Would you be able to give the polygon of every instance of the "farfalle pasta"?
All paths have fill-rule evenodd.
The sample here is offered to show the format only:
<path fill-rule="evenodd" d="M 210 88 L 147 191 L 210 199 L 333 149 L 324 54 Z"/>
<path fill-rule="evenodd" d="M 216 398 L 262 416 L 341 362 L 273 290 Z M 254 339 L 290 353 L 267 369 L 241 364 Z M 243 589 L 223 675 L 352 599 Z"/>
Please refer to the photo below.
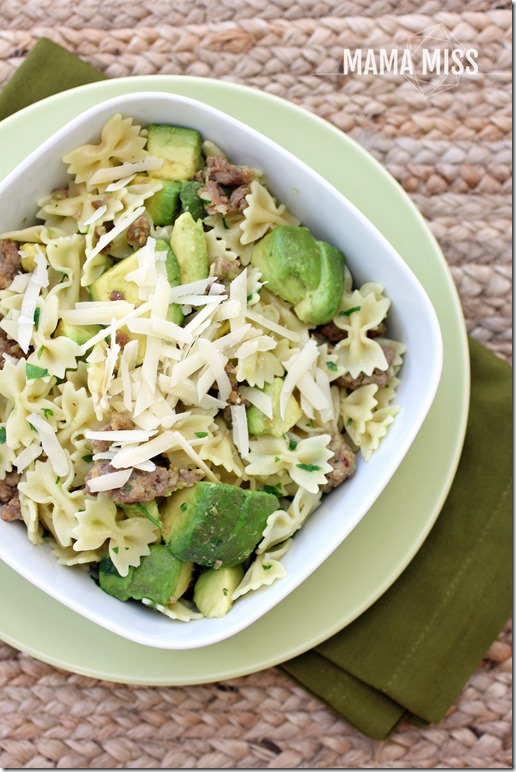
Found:
<path fill-rule="evenodd" d="M 271 191 L 261 170 L 231 163 L 223 151 L 194 129 L 156 124 L 144 127 L 117 113 L 107 121 L 98 138 L 64 155 L 68 181 L 37 201 L 37 222 L 0 235 L 0 445 L 1 517 L 21 523 L 34 546 L 48 545 L 57 562 L 71 570 L 88 570 L 102 590 L 123 602 L 136 602 L 181 623 L 225 615 L 243 594 L 262 591 L 288 574 L 284 559 L 304 524 L 326 495 L 356 473 L 367 474 L 367 460 L 377 450 L 397 414 L 396 395 L 402 373 L 404 344 L 387 336 L 390 301 L 384 286 L 372 281 L 357 287 L 339 247 L 317 239 Z"/>

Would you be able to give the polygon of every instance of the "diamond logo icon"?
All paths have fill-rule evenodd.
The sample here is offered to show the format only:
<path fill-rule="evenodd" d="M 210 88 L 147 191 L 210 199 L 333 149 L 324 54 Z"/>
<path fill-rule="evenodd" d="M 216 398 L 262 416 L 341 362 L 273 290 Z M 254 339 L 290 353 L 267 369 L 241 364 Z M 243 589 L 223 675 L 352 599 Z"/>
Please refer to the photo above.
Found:
<path fill-rule="evenodd" d="M 408 37 L 406 48 L 410 51 L 413 73 L 403 73 L 406 80 L 412 84 L 422 96 L 427 97 L 456 87 L 460 81 L 460 73 L 453 70 L 454 56 L 465 57 L 465 48 L 451 32 L 441 22 Z"/>

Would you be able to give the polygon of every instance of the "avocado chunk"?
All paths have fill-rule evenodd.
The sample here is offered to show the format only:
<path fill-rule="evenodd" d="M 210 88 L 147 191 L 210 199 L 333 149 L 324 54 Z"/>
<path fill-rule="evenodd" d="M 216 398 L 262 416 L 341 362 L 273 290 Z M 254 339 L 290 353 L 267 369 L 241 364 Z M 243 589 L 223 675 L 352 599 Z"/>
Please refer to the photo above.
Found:
<path fill-rule="evenodd" d="M 139 297 L 137 284 L 126 278 L 130 273 L 139 267 L 139 254 L 141 250 L 138 250 L 131 255 L 119 261 L 97 278 L 90 286 L 90 295 L 93 301 L 106 301 L 116 299 L 123 299 L 138 306 L 142 302 Z M 167 278 L 172 286 L 177 286 L 180 282 L 180 270 L 174 254 L 166 240 L 158 239 L 156 243 L 156 251 L 166 251 L 165 263 L 167 274 Z M 167 318 L 181 325 L 183 319 L 183 315 L 180 308 L 177 304 L 171 304 Z"/>
<path fill-rule="evenodd" d="M 145 598 L 162 605 L 173 603 L 185 593 L 191 581 L 193 570 L 193 563 L 182 561 L 173 556 L 165 545 L 160 544 L 150 546 L 150 555 L 142 557 L 140 564 L 134 571 L 130 585 L 130 593 L 132 598 L 140 600 Z"/>
<path fill-rule="evenodd" d="M 252 264 L 260 270 L 269 290 L 293 305 L 297 316 L 304 322 L 317 326 L 328 322 L 337 314 L 344 287 L 344 277 L 345 257 L 341 250 L 323 241 L 317 241 L 306 227 L 300 226 L 277 226 L 256 243 L 251 258 Z"/>
<path fill-rule="evenodd" d="M 83 326 L 68 324 L 61 320 L 60 320 L 54 332 L 53 337 L 62 336 L 66 336 L 80 345 L 85 343 L 102 329 L 100 325 L 85 325 Z"/>
<path fill-rule="evenodd" d="M 204 186 L 204 183 L 191 180 L 182 182 L 181 189 L 179 196 L 181 203 L 182 212 L 190 212 L 194 220 L 203 219 L 206 215 L 205 207 L 202 200 L 198 194 L 198 190 Z"/>
<path fill-rule="evenodd" d="M 162 184 L 162 188 L 152 195 L 146 202 L 146 209 L 154 225 L 163 226 L 171 224 L 174 220 L 178 213 L 180 205 L 180 199 L 179 197 L 182 186 L 180 182 L 168 180 L 161 180 L 149 178 L 149 182 L 158 182 Z"/>
<path fill-rule="evenodd" d="M 190 212 L 183 212 L 176 220 L 173 227 L 171 242 L 171 247 L 176 257 L 180 269 L 181 285 L 203 279 L 208 277 L 209 270 L 206 240 L 201 219 L 196 221 Z"/>
<path fill-rule="evenodd" d="M 134 571 L 134 567 L 130 566 L 127 576 L 122 577 L 109 556 L 104 556 L 101 560 L 99 566 L 99 583 L 101 588 L 107 593 L 123 601 L 128 600 L 131 596 L 130 591 L 130 587 Z"/>
<path fill-rule="evenodd" d="M 148 133 L 147 149 L 150 154 L 164 160 L 163 165 L 158 169 L 153 171 L 153 177 L 178 181 L 191 179 L 203 166 L 202 145 L 202 139 L 199 132 L 192 129 L 162 124 L 149 124 Z"/>
<path fill-rule="evenodd" d="M 231 485 L 201 481 L 193 486 L 174 493 L 166 502 L 161 511 L 163 539 L 172 553 L 180 559 L 212 567 L 216 564 L 235 565 L 244 561 L 260 541 L 268 516 L 279 508 L 278 500 L 274 495 L 260 491 L 245 490 Z"/>
<path fill-rule="evenodd" d="M 233 605 L 232 594 L 243 578 L 244 572 L 242 564 L 232 566 L 223 566 L 218 569 L 208 569 L 199 576 L 194 587 L 194 602 L 201 613 L 207 618 L 220 618 L 225 616 Z"/>
<path fill-rule="evenodd" d="M 263 389 L 264 393 L 271 397 L 273 414 L 272 418 L 268 418 L 260 409 L 253 405 L 246 410 L 247 417 L 248 429 L 250 434 L 259 435 L 269 434 L 275 437 L 281 437 L 287 432 L 298 422 L 302 415 L 302 411 L 296 399 L 292 394 L 287 403 L 284 419 L 280 415 L 280 397 L 284 379 L 276 378 L 270 383 L 265 384 Z"/>
<path fill-rule="evenodd" d="M 193 564 L 189 562 L 184 562 L 174 557 L 164 544 L 150 546 L 150 554 L 142 557 L 138 567 L 129 567 L 129 571 L 126 577 L 121 576 L 109 556 L 104 556 L 99 565 L 99 582 L 102 589 L 109 594 L 123 601 L 130 599 L 140 600 L 146 598 L 157 604 L 165 605 L 174 602 L 186 592 L 190 583 L 193 572 Z"/>

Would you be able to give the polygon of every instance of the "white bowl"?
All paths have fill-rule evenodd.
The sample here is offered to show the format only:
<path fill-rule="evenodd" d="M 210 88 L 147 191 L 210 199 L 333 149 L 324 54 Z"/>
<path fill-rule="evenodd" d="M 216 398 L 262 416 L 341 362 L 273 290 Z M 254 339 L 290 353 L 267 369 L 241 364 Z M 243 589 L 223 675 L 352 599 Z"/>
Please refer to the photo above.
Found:
<path fill-rule="evenodd" d="M 68 607 L 120 636 L 155 648 L 187 649 L 205 646 L 230 637 L 264 615 L 314 572 L 362 519 L 392 477 L 413 442 L 431 406 L 438 386 L 442 363 L 442 340 L 436 313 L 423 287 L 395 250 L 379 232 L 341 193 L 289 152 L 245 124 L 201 102 L 172 94 L 140 92 L 109 99 L 79 115 L 43 144 L 0 183 L 0 233 L 32 224 L 38 200 L 67 179 L 63 155 L 83 143 L 96 141 L 106 120 L 116 112 L 133 117 L 139 124 L 167 123 L 195 128 L 222 148 L 233 162 L 257 167 L 264 170 L 270 190 L 318 237 L 338 246 L 345 254 L 356 285 L 369 281 L 381 283 L 391 301 L 388 336 L 407 345 L 396 402 L 401 408 L 382 443 L 369 462 L 359 459 L 356 475 L 323 499 L 323 503 L 296 534 L 292 548 L 282 560 L 289 574 L 283 580 L 239 598 L 227 616 L 221 619 L 204 619 L 185 623 L 172 620 L 140 604 L 123 603 L 102 592 L 84 570 L 59 565 L 46 546 L 36 547 L 29 542 L 23 524 L 0 521 L 0 558 L 25 578 Z M 334 592 L 338 603 L 338 588 L 328 588 L 328 592 Z"/>

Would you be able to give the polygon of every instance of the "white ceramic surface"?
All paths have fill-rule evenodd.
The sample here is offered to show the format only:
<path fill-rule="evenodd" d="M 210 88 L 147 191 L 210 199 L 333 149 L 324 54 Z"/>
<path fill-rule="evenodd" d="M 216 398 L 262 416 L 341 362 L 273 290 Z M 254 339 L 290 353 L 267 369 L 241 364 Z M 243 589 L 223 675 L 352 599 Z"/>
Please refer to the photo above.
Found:
<path fill-rule="evenodd" d="M 437 317 L 426 292 L 400 256 L 368 220 L 330 184 L 294 156 L 248 126 L 203 103 L 177 95 L 141 92 L 120 96 L 97 105 L 70 122 L 33 153 L 0 183 L 0 233 L 32 223 L 37 199 L 66 180 L 66 170 L 61 158 L 66 152 L 83 143 L 96 141 L 106 120 L 116 111 L 133 117 L 140 123 L 168 123 L 193 127 L 222 147 L 232 161 L 258 167 L 265 172 L 269 188 L 315 235 L 343 249 L 356 284 L 371 280 L 383 284 L 391 303 L 388 336 L 406 343 L 407 349 L 396 402 L 402 407 L 382 444 L 369 462 L 359 461 L 356 476 L 329 495 L 296 536 L 292 547 L 283 560 L 289 576 L 271 586 L 240 598 L 225 618 L 184 623 L 173 621 L 138 604 L 124 604 L 103 593 L 84 571 L 59 566 L 46 547 L 37 548 L 30 544 L 22 527 L 0 521 L 0 558 L 32 583 L 80 614 L 127 639 L 158 648 L 186 649 L 209 645 L 235 634 L 269 611 L 309 576 L 342 542 L 377 499 L 409 449 L 431 405 L 438 386 L 442 364 L 442 341 Z"/>

